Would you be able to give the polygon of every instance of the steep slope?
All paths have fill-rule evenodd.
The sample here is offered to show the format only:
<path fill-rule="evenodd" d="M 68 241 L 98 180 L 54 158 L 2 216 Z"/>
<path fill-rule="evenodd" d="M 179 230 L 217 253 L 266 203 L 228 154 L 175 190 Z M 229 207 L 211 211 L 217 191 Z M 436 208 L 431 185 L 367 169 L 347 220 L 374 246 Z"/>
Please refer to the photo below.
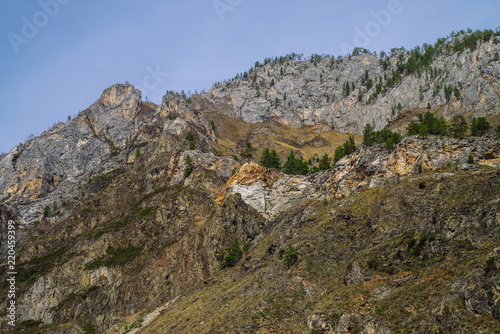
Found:
<path fill-rule="evenodd" d="M 500 61 L 498 57 L 500 46 L 491 34 L 475 40 L 474 34 L 463 34 L 447 40 L 441 39 L 434 45 L 428 45 L 424 48 L 417 48 L 409 52 L 396 49 L 388 56 L 378 58 L 371 54 L 359 54 L 360 50 L 348 57 L 342 58 L 315 55 L 308 60 L 297 61 L 298 56 L 276 58 L 266 65 L 258 64 L 240 79 L 216 85 L 202 96 L 224 107 L 230 116 L 239 118 L 252 123 L 261 122 L 271 117 L 277 117 L 279 121 L 297 128 L 303 125 L 312 125 L 322 121 L 332 128 L 342 132 L 362 133 L 364 125 L 371 122 L 377 130 L 382 128 L 401 113 L 415 108 L 438 107 L 446 119 L 458 114 L 482 116 L 494 116 L 500 112 Z M 469 39 L 473 40 L 471 47 L 466 49 L 454 47 Z M 445 86 L 456 87 L 458 95 L 452 94 L 447 98 Z"/>
<path fill-rule="evenodd" d="M 408 178 L 391 187 L 366 190 L 343 199 L 325 204 L 320 201 L 303 201 L 268 223 L 262 236 L 235 268 L 224 270 L 214 275 L 209 282 L 189 290 L 172 303 L 148 326 L 139 333 L 274 333 L 278 332 L 293 333 L 497 333 L 500 329 L 498 294 L 500 279 L 498 268 L 500 264 L 499 241 L 500 214 L 499 207 L 500 175 L 498 169 L 481 168 L 452 174 L 439 172 Z M 289 246 L 294 247 L 297 259 L 292 256 Z"/>

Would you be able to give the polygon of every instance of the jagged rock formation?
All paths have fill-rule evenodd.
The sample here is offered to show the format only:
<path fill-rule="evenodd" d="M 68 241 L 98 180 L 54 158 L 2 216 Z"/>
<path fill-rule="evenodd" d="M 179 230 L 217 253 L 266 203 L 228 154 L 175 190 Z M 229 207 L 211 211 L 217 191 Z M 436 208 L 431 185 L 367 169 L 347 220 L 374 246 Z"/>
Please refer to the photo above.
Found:
<path fill-rule="evenodd" d="M 272 63 L 258 68 L 247 78 L 216 86 L 202 96 L 218 104 L 228 105 L 230 109 L 230 116 L 240 118 L 248 122 L 261 122 L 271 117 L 278 117 L 280 121 L 295 127 L 299 127 L 305 124 L 312 125 L 322 121 L 339 131 L 361 133 L 365 124 L 372 123 L 376 129 L 380 129 L 402 112 L 409 109 L 432 107 L 443 107 L 442 114 L 449 118 L 456 114 L 474 113 L 480 116 L 498 115 L 500 102 L 500 62 L 494 58 L 500 50 L 500 45 L 492 42 L 479 44 L 476 50 L 441 55 L 431 63 L 434 75 L 422 70 L 420 75 L 404 75 L 401 81 L 378 96 L 373 102 L 368 103 L 369 96 L 376 91 L 376 83 L 380 82 L 384 84 L 396 68 L 401 56 L 403 63 L 410 56 L 402 51 L 389 57 L 390 66 L 385 70 L 376 56 L 364 54 L 338 60 L 325 58 L 318 61 L 285 61 L 281 64 Z M 452 96 L 449 102 L 445 99 L 444 85 L 450 85 L 458 88 L 461 94 L 459 98 Z M 366 84 L 362 84 L 366 72 L 374 82 L 373 87 L 368 90 Z M 355 85 L 350 94 L 343 93 L 343 84 Z M 441 87 L 436 94 L 435 90 L 437 84 Z"/>
<path fill-rule="evenodd" d="M 268 170 L 254 163 L 244 164 L 228 183 L 228 190 L 230 194 L 239 193 L 244 201 L 258 211 L 264 216 L 272 219 L 292 205 L 311 199 L 320 200 L 324 198 L 330 199 L 344 197 L 354 192 L 375 187 L 385 187 L 399 181 L 403 178 L 417 172 L 420 164 L 423 171 L 434 171 L 446 166 L 456 165 L 457 170 L 475 167 L 467 164 L 468 155 L 472 155 L 480 164 L 500 168 L 500 145 L 489 136 L 477 138 L 448 138 L 444 139 L 434 138 L 423 140 L 416 137 L 407 137 L 391 151 L 378 146 L 372 147 L 364 147 L 352 154 L 340 160 L 333 169 L 308 176 L 291 176 Z"/>

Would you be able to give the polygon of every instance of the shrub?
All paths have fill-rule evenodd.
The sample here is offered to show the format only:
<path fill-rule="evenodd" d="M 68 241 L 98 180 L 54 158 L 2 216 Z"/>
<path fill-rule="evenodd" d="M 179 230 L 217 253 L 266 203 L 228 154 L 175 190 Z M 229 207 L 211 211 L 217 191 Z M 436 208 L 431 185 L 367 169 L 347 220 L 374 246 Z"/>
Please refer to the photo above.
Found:
<path fill-rule="evenodd" d="M 244 148 L 240 154 L 243 158 L 247 158 L 250 159 L 253 157 L 253 153 L 255 150 L 255 149 L 250 142 L 246 142 Z"/>
<path fill-rule="evenodd" d="M 96 334 L 97 332 L 96 326 L 95 325 L 91 323 L 87 323 L 82 329 L 83 330 L 85 334 Z"/>
<path fill-rule="evenodd" d="M 185 178 L 189 177 L 191 174 L 193 170 L 194 166 L 193 161 L 190 156 L 191 155 L 187 155 L 185 161 L 185 167 L 183 171 L 184 175 Z"/>
<path fill-rule="evenodd" d="M 141 153 L 139 148 L 137 147 L 135 151 L 135 155 L 134 155 L 136 159 L 139 157 L 140 157 Z"/>
<path fill-rule="evenodd" d="M 295 248 L 291 245 L 288 245 L 285 249 L 283 253 L 284 259 L 285 264 L 287 267 L 288 268 L 294 264 L 298 261 L 298 255 Z"/>
<path fill-rule="evenodd" d="M 373 270 L 375 270 L 379 267 L 380 263 L 380 260 L 377 258 L 371 258 L 366 262 L 369 268 Z"/>
<path fill-rule="evenodd" d="M 196 147 L 195 142 L 191 141 L 189 143 L 189 150 L 195 150 Z"/>
<path fill-rule="evenodd" d="M 392 275 L 396 273 L 398 269 L 397 266 L 393 265 L 392 265 L 388 267 L 387 267 L 385 271 L 389 274 Z"/>
<path fill-rule="evenodd" d="M 495 271 L 497 269 L 494 260 L 495 260 L 494 257 L 490 257 L 492 258 L 487 259 L 485 265 L 485 270 L 486 274 L 487 274 L 492 271 Z"/>
<path fill-rule="evenodd" d="M 185 139 L 190 142 L 194 142 L 195 139 L 193 134 L 190 130 L 186 135 Z"/>
<path fill-rule="evenodd" d="M 467 163 L 470 164 L 474 164 L 474 156 L 471 154 L 469 154 L 467 159 Z"/>
<path fill-rule="evenodd" d="M 421 189 L 424 189 L 426 186 L 425 182 L 420 182 L 418 186 L 420 190 Z"/>
<path fill-rule="evenodd" d="M 233 240 L 233 242 L 230 247 L 226 248 L 226 250 L 219 253 L 223 256 L 221 263 L 221 267 L 222 269 L 228 267 L 234 267 L 238 261 L 242 258 L 243 254 L 243 252 L 239 244 L 239 240 L 236 236 Z"/>

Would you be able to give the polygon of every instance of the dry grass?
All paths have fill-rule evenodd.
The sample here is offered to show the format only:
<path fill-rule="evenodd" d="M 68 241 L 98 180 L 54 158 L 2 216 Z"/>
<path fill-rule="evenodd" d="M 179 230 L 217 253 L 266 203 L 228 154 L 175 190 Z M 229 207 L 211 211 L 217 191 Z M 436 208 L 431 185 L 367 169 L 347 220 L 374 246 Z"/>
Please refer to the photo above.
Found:
<path fill-rule="evenodd" d="M 276 119 L 272 118 L 260 123 L 251 124 L 239 119 L 231 118 L 217 111 L 205 111 L 204 113 L 209 121 L 213 121 L 216 125 L 217 142 L 213 146 L 224 155 L 238 154 L 242 149 L 246 142 L 251 142 L 256 149 L 254 157 L 259 157 L 264 149 L 268 147 L 276 150 L 282 159 L 285 159 L 289 152 L 292 150 L 301 155 L 304 159 L 308 159 L 314 156 L 318 156 L 328 153 L 332 158 L 336 147 L 342 145 L 350 135 L 333 130 L 322 132 L 317 132 L 319 127 L 309 126 L 304 126 L 298 129 L 292 127 L 278 122 Z M 362 140 L 362 136 L 354 134 L 355 139 L 358 145 Z M 313 147 L 314 143 L 322 143 L 314 145 L 319 147 Z"/>

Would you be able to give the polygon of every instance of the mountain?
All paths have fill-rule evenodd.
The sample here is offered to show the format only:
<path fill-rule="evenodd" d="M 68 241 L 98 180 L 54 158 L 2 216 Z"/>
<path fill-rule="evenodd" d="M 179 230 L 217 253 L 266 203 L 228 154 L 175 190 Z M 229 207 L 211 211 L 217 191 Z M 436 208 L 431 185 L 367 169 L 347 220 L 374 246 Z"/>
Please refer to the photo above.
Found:
<path fill-rule="evenodd" d="M 167 92 L 159 105 L 141 100 L 141 92 L 128 83 L 110 86 L 95 103 L 66 123 L 60 123 L 0 157 L 0 251 L 3 259 L 15 251 L 16 264 L 3 261 L 3 278 L 0 290 L 2 311 L 15 301 L 17 326 L 14 331 L 4 310 L 0 330 L 27 333 L 213 333 L 269 333 L 274 332 L 323 333 L 387 333 L 398 331 L 421 333 L 494 333 L 500 331 L 500 230 L 500 143 L 496 129 L 500 122 L 500 68 L 498 32 L 462 32 L 414 50 L 395 49 L 380 58 L 360 48 L 344 58 L 314 55 L 307 59 L 295 54 L 256 63 L 252 69 L 197 95 Z M 446 133 L 432 134 L 432 128 L 391 142 L 367 143 L 365 125 L 371 123 L 378 136 L 405 134 L 409 122 L 425 124 L 424 112 L 452 123 L 455 116 L 463 116 L 468 123 L 481 121 L 493 125 L 489 131 L 451 136 Z M 282 165 L 291 156 L 312 171 L 289 174 L 257 163 L 265 148 L 275 149 Z M 333 166 L 320 170 L 318 160 L 327 154 L 335 159 Z M 10 297 L 9 270 L 15 270 L 15 298 Z M 15 226 L 15 249 L 9 241 L 9 226 Z M 345 142 L 359 147 L 338 155 Z"/>

